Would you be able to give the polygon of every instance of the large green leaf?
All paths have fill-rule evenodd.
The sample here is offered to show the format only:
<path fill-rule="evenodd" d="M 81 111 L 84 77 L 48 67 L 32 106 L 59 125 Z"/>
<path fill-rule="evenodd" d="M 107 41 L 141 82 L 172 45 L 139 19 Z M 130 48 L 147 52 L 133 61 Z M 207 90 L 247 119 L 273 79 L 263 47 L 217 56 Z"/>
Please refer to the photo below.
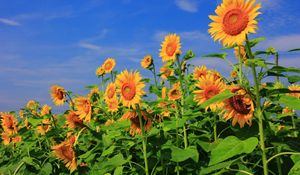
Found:
<path fill-rule="evenodd" d="M 179 147 L 172 146 L 171 149 L 172 153 L 171 151 L 171 158 L 172 156 L 171 160 L 175 162 L 181 162 L 187 160 L 189 158 L 193 159 L 196 162 L 198 162 L 199 156 L 199 154 L 196 147 L 195 146 L 191 146 L 185 149 L 177 148 Z"/>
<path fill-rule="evenodd" d="M 222 140 L 216 148 L 212 150 L 211 154 L 211 158 L 209 164 L 211 166 L 228 159 L 234 156 L 244 153 L 250 153 L 254 150 L 258 143 L 258 139 L 256 137 L 252 137 L 242 141 L 243 140 L 239 140 L 237 137 L 233 136 L 229 136 Z"/>
<path fill-rule="evenodd" d="M 215 171 L 222 169 L 226 167 L 228 167 L 236 160 L 231 160 L 233 161 L 228 161 L 224 162 L 211 166 L 210 166 L 206 168 L 201 169 L 200 174 L 201 175 L 209 174 Z"/>
<path fill-rule="evenodd" d="M 212 54 L 204 55 L 203 57 L 219 58 L 224 59 L 226 58 L 228 54 L 224 52 L 225 53 L 220 53 Z"/>
<path fill-rule="evenodd" d="M 214 103 L 227 99 L 235 95 L 235 94 L 228 90 L 225 90 L 225 91 L 213 97 L 206 101 L 202 104 L 201 105 L 202 108 L 204 108 Z"/>
<path fill-rule="evenodd" d="M 297 158 L 297 162 L 296 160 L 295 162 L 293 158 L 294 164 L 294 165 L 289 172 L 288 175 L 299 175 L 300 171 L 300 162 L 299 158 Z"/>
<path fill-rule="evenodd" d="M 288 52 L 291 52 L 300 51 L 300 48 L 296 48 L 296 49 L 289 50 Z"/>
<path fill-rule="evenodd" d="M 283 95 L 285 96 L 281 96 L 279 100 L 280 103 L 292 109 L 299 110 L 300 110 L 300 99 L 297 98 L 293 96 L 287 96 Z"/>

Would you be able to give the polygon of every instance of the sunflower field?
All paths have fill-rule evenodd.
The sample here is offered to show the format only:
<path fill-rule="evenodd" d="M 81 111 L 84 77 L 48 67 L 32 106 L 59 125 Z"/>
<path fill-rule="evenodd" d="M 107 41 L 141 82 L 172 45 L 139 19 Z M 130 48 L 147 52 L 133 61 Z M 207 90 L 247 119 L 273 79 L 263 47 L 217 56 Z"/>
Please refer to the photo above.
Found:
<path fill-rule="evenodd" d="M 265 38 L 257 38 L 253 35 L 256 31 L 261 5 L 253 0 L 224 0 L 215 10 L 215 15 L 210 15 L 211 22 L 208 31 L 215 41 L 219 41 L 224 46 L 221 52 L 203 56 L 225 60 L 232 68 L 231 77 L 225 77 L 216 70 L 209 69 L 205 65 L 199 66 L 192 65 L 188 62 L 196 57 L 192 50 L 182 53 L 180 37 L 176 34 L 167 35 L 161 45 L 159 56 L 165 64 L 158 69 L 155 65 L 157 59 L 147 54 L 141 61 L 141 68 L 150 71 L 154 77 L 150 79 L 143 78 L 138 70 L 124 70 L 120 72 L 113 69 L 117 63 L 114 58 L 108 58 L 95 72 L 99 80 L 98 85 L 87 86 L 90 90 L 89 94 L 82 96 L 70 91 L 59 85 L 53 85 L 50 89 L 50 97 L 56 106 L 69 106 L 63 113 L 53 114 L 49 105 L 43 105 L 31 100 L 19 111 L 0 113 L 1 119 L 0 174 L 95 174 L 99 175 L 142 174 L 150 175 L 197 174 L 224 174 L 251 175 L 255 174 L 300 175 L 300 143 L 299 132 L 300 120 L 299 116 L 300 104 L 300 68 L 279 66 L 279 55 L 275 48 L 270 47 L 266 50 L 257 50 L 256 46 Z M 237 62 L 232 62 L 227 58 L 230 53 L 234 53 Z M 300 48 L 292 48 L 287 52 L 298 52 Z"/>

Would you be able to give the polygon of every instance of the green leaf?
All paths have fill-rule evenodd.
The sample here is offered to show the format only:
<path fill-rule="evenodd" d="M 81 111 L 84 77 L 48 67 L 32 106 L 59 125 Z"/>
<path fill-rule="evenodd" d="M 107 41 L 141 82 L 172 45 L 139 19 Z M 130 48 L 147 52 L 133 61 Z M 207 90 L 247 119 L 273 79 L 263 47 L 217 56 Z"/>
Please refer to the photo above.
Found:
<path fill-rule="evenodd" d="M 111 146 L 107 149 L 104 151 L 103 152 L 101 156 L 102 157 L 112 154 L 114 150 L 114 149 L 117 147 L 113 145 Z"/>
<path fill-rule="evenodd" d="M 183 60 L 189 60 L 193 58 L 195 58 L 195 54 L 190 50 L 188 50 L 186 54 L 185 54 L 183 58 L 185 59 Z"/>
<path fill-rule="evenodd" d="M 256 147 L 258 143 L 258 139 L 256 137 L 252 137 L 247 139 L 243 141 L 234 136 L 230 136 L 228 137 L 227 137 L 219 143 L 220 144 L 216 146 L 216 148 L 212 150 L 211 154 L 211 158 L 209 164 L 210 165 L 214 165 L 218 163 L 233 157 L 234 156 L 244 153 L 251 153 Z"/>
<path fill-rule="evenodd" d="M 255 65 L 256 66 L 266 68 L 267 67 L 264 59 L 260 58 L 256 58 L 252 59 L 248 59 L 246 63 L 247 66 Z"/>
<path fill-rule="evenodd" d="M 47 162 L 42 168 L 40 171 L 40 174 L 48 175 L 49 173 L 49 175 L 52 174 L 52 167 L 51 163 Z"/>
<path fill-rule="evenodd" d="M 43 119 L 42 118 L 40 119 L 28 118 L 28 121 L 31 125 L 36 126 L 40 124 L 41 124 L 41 123 Z"/>
<path fill-rule="evenodd" d="M 290 108 L 291 109 L 300 110 L 300 99 L 296 98 L 298 97 L 290 96 L 281 96 L 279 100 L 280 103 Z"/>
<path fill-rule="evenodd" d="M 171 149 L 171 160 L 175 162 L 181 162 L 187 160 L 189 158 L 193 159 L 196 162 L 198 162 L 199 156 L 199 154 L 196 147 L 195 146 L 191 146 L 185 149 L 177 148 L 179 147 L 172 146 Z"/>
<path fill-rule="evenodd" d="M 212 54 L 204 55 L 203 57 L 219 58 L 224 59 L 226 58 L 228 54 L 224 52 L 225 53 L 220 53 Z"/>
<path fill-rule="evenodd" d="M 260 38 L 256 38 L 252 40 L 249 41 L 250 47 L 254 47 L 255 46 L 262 41 L 263 41 L 266 39 L 262 37 Z"/>
<path fill-rule="evenodd" d="M 228 161 L 224 162 L 211 166 L 210 166 L 206 168 L 201 169 L 200 174 L 201 175 L 209 174 L 215 171 L 228 167 L 236 160 L 231 160 L 233 161 Z"/>
<path fill-rule="evenodd" d="M 293 76 L 288 76 L 288 80 L 290 84 L 291 83 L 292 84 L 300 81 L 300 76 L 292 75 Z"/>
<path fill-rule="evenodd" d="M 300 51 L 300 48 L 296 48 L 296 49 L 289 50 L 288 52 L 291 52 Z"/>
<path fill-rule="evenodd" d="M 123 173 L 123 167 L 121 166 L 119 167 L 117 167 L 114 172 L 114 175 L 122 175 Z"/>
<path fill-rule="evenodd" d="M 104 161 L 99 165 L 99 170 L 101 171 L 97 171 L 97 173 L 102 174 L 104 174 L 113 170 L 117 168 L 118 167 L 119 167 L 128 162 L 128 160 L 125 160 L 122 154 L 120 153 L 115 156 L 109 159 Z"/>
<path fill-rule="evenodd" d="M 164 131 L 168 131 L 174 129 L 178 128 L 177 127 L 183 127 L 186 122 L 188 118 L 184 117 L 183 118 L 179 118 L 178 121 L 178 126 L 177 125 L 176 120 L 166 120 L 164 121 L 164 125 L 163 129 Z"/>
<path fill-rule="evenodd" d="M 225 90 L 225 91 L 213 97 L 206 101 L 202 104 L 201 105 L 202 108 L 206 108 L 208 106 L 214 103 L 219 102 L 223 100 L 227 99 L 235 95 L 234 93 L 233 93 L 229 90 Z"/>
<path fill-rule="evenodd" d="M 300 162 L 298 159 L 297 163 L 296 161 L 293 167 L 292 167 L 288 174 L 289 175 L 299 175 L 300 171 Z"/>
<path fill-rule="evenodd" d="M 270 69 L 268 70 L 270 71 L 278 73 L 287 72 L 293 72 L 300 73 L 300 69 L 299 68 L 291 67 L 285 67 L 279 66 L 275 66 Z"/>
<path fill-rule="evenodd" d="M 93 84 L 95 85 L 91 85 L 85 86 L 85 88 L 90 89 L 91 89 L 95 88 L 99 86 L 98 84 Z"/>

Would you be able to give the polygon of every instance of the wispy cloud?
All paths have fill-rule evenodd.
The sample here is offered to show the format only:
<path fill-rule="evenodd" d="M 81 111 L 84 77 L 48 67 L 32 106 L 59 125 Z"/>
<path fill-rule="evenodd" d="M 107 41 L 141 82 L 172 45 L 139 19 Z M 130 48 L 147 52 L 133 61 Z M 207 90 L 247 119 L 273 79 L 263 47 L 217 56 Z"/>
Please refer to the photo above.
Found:
<path fill-rule="evenodd" d="M 265 49 L 266 48 L 271 46 L 275 48 L 279 51 L 287 51 L 296 48 L 300 48 L 300 34 L 294 34 L 292 35 L 280 36 L 274 37 L 267 41 L 262 43 L 262 45 Z"/>
<path fill-rule="evenodd" d="M 0 18 L 0 23 L 7 25 L 14 26 L 19 26 L 22 25 L 18 22 L 17 21 L 5 18 Z"/>
<path fill-rule="evenodd" d="M 178 7 L 183 10 L 189 12 L 194 13 L 198 11 L 198 2 L 195 0 L 176 0 L 175 2 L 177 6 Z"/>

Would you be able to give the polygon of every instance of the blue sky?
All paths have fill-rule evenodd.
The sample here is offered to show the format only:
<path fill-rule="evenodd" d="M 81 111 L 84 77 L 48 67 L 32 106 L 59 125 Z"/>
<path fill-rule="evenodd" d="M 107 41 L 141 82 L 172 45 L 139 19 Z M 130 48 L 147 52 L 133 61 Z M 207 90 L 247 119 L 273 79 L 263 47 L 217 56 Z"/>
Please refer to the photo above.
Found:
<path fill-rule="evenodd" d="M 220 43 L 214 43 L 207 32 L 210 21 L 207 15 L 214 14 L 214 10 L 221 0 L 153 0 L 149 1 L 133 0 L 75 0 L 71 1 L 63 0 L 18 0 L 12 1 L 0 0 L 0 106 L 0 111 L 6 111 L 17 110 L 23 106 L 31 99 L 36 100 L 43 104 L 52 104 L 49 94 L 49 89 L 52 84 L 58 84 L 78 94 L 85 95 L 88 91 L 83 87 L 90 84 L 95 84 L 99 82 L 95 75 L 95 69 L 102 64 L 106 57 L 114 57 L 117 62 L 117 70 L 130 69 L 140 69 L 139 62 L 145 54 L 152 54 L 158 66 L 162 64 L 158 55 L 158 51 L 164 36 L 169 33 L 176 33 L 181 35 L 183 50 L 191 49 L 199 56 L 190 63 L 197 65 L 205 64 L 210 68 L 214 68 L 228 75 L 230 69 L 223 60 L 219 60 L 208 58 L 200 58 L 201 55 L 218 52 L 221 47 Z M 256 34 L 250 37 L 259 37 L 263 36 L 267 38 L 257 49 L 261 49 L 273 46 L 281 52 L 281 63 L 286 66 L 299 67 L 300 55 L 296 53 L 292 54 L 283 51 L 300 47 L 300 2 L 295 0 L 260 0 L 263 6 L 259 29 Z M 142 70 L 142 74 L 147 77 L 148 73 Z"/>

